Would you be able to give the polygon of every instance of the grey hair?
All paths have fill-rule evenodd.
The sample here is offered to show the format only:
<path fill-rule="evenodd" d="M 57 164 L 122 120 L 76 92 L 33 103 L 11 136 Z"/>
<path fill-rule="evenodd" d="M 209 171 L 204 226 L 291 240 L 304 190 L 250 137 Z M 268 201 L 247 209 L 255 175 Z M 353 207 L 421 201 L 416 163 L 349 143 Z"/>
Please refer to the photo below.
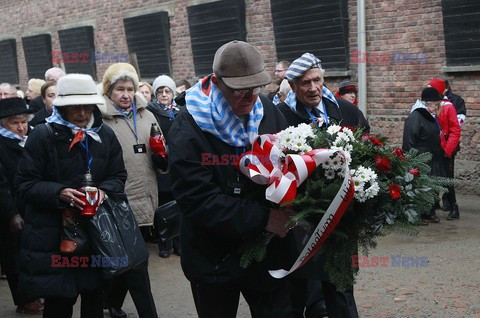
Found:
<path fill-rule="evenodd" d="M 49 76 L 55 73 L 65 75 L 65 74 L 64 70 L 58 67 L 51 67 L 53 68 L 49 68 L 45 73 L 45 80 L 47 81 L 49 80 Z"/>
<path fill-rule="evenodd" d="M 4 127 L 6 122 L 7 122 L 9 118 L 14 117 L 26 116 L 28 122 L 29 121 L 33 118 L 34 115 L 33 114 L 29 114 L 25 113 L 23 114 L 19 114 L 10 116 L 3 118 L 0 119 L 0 126 L 3 127 Z"/>
<path fill-rule="evenodd" d="M 10 91 L 12 92 L 10 93 L 15 93 L 17 92 L 17 88 L 13 85 L 9 83 L 5 83 L 7 82 L 3 83 L 0 83 L 0 86 L 8 86 Z"/>
<path fill-rule="evenodd" d="M 110 96 L 113 91 L 113 89 L 115 85 L 118 81 L 131 81 L 134 86 L 134 90 L 136 93 L 137 89 L 135 86 L 135 82 L 133 78 L 127 75 L 123 75 L 114 79 L 114 81 L 112 78 L 112 82 L 106 94 L 108 96 Z"/>

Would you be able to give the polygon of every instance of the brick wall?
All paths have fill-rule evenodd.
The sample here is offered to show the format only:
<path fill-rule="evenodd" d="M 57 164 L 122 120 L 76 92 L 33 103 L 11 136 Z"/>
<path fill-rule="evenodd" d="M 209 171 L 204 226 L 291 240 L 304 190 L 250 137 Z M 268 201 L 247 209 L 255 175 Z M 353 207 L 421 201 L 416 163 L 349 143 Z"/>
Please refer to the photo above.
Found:
<path fill-rule="evenodd" d="M 366 4 L 366 23 L 367 53 L 390 53 L 400 51 L 407 53 L 423 53 L 428 55 L 426 63 L 367 63 L 367 111 L 373 132 L 389 136 L 394 143 L 401 144 L 403 124 L 411 106 L 420 95 L 422 89 L 430 79 L 437 76 L 448 78 L 454 91 L 466 100 L 468 120 L 462 129 L 462 148 L 457 158 L 457 175 L 464 181 L 462 185 L 471 192 L 480 193 L 479 143 L 480 105 L 480 72 L 471 72 L 443 74 L 440 68 L 445 65 L 445 48 L 441 4 L 440 0 L 401 1 L 397 0 L 368 0 Z M 43 33 L 50 33 L 52 38 L 52 50 L 60 50 L 57 30 L 88 24 L 94 26 L 95 49 L 107 52 L 128 52 L 122 18 L 138 14 L 155 12 L 167 7 L 170 11 L 170 22 L 172 74 L 175 79 L 187 78 L 191 80 L 195 78 L 186 7 L 193 0 L 112 0 L 74 0 L 66 2 L 55 0 L 34 0 L 24 1 L 4 0 L 5 4 L 0 11 L 0 39 L 15 37 L 17 41 L 17 52 L 21 86 L 24 90 L 28 80 L 21 37 Z M 268 70 L 272 75 L 277 60 L 269 0 L 246 0 L 247 41 L 258 47 L 265 59 Z M 356 1 L 349 0 L 349 44 L 351 53 L 357 50 L 357 26 Z M 350 63 L 351 77 L 326 78 L 326 82 L 332 91 L 336 91 L 338 82 L 346 78 L 357 79 L 357 64 Z M 97 75 L 100 80 L 109 64 L 97 64 Z"/>

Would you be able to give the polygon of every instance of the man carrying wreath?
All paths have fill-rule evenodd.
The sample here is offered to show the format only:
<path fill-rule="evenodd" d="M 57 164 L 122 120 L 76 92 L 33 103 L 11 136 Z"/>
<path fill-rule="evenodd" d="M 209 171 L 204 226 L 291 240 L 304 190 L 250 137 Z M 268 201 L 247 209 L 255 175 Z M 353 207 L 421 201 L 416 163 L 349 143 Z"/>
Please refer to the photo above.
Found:
<path fill-rule="evenodd" d="M 292 89 L 283 103 L 279 103 L 278 107 L 285 117 L 290 126 L 296 126 L 301 123 L 311 124 L 321 129 L 325 129 L 332 124 L 339 124 L 343 126 L 360 127 L 368 132 L 369 126 L 361 111 L 348 101 L 341 99 L 337 100 L 331 92 L 324 85 L 324 73 L 319 58 L 310 53 L 305 53 L 291 64 L 284 76 L 289 82 Z M 359 317 L 353 293 L 353 286 L 349 286 L 344 292 L 338 291 L 335 285 L 331 283 L 324 269 L 325 260 L 320 254 L 319 257 L 312 259 L 302 268 L 291 275 L 290 279 L 294 287 L 292 293 L 292 303 L 296 318 L 304 317 L 303 313 L 306 306 L 306 317 L 320 317 L 315 315 L 323 315 L 321 303 L 324 298 L 329 317 Z M 320 293 L 323 288 L 323 297 Z"/>
<path fill-rule="evenodd" d="M 171 171 L 172 191 L 182 211 L 181 222 L 182 269 L 190 282 L 197 312 L 200 318 L 236 318 L 240 292 L 248 303 L 253 318 L 291 318 L 290 294 L 286 287 L 287 280 L 276 279 L 269 275 L 268 269 L 284 267 L 280 256 L 291 221 L 289 213 L 272 205 L 265 199 L 265 187 L 255 184 L 235 168 L 235 163 L 207 165 L 201 163 L 204 157 L 233 158 L 249 150 L 257 135 L 277 133 L 288 126 L 281 112 L 266 98 L 259 95 L 265 85 L 271 82 L 270 75 L 265 70 L 265 64 L 261 55 L 255 47 L 242 41 L 233 41 L 220 46 L 214 57 L 213 72 L 187 91 L 185 96 L 186 106 L 176 117 L 169 134 L 168 143 L 171 147 L 169 162 Z M 240 264 L 241 247 L 249 238 L 256 237 L 264 232 L 276 233 L 268 246 L 267 254 L 263 262 L 253 264 L 245 270 Z"/>

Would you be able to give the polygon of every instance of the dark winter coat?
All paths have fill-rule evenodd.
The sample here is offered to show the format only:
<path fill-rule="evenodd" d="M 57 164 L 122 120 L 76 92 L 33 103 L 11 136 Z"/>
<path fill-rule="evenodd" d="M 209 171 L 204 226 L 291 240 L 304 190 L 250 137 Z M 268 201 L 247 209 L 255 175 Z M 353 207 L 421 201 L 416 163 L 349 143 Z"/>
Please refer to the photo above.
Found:
<path fill-rule="evenodd" d="M 362 112 L 352 103 L 343 99 L 337 99 L 339 107 L 329 100 L 323 97 L 323 101 L 325 105 L 329 119 L 335 123 L 344 126 L 359 127 L 363 128 L 365 132 L 369 132 L 370 127 Z M 277 105 L 277 106 L 286 118 L 289 126 L 296 126 L 302 123 L 311 123 L 310 117 L 306 110 L 304 105 L 297 99 L 296 113 L 287 104 L 283 102 Z"/>
<path fill-rule="evenodd" d="M 36 96 L 29 104 L 29 108 L 32 109 L 36 112 L 40 111 L 40 110 L 45 108 L 45 105 L 43 101 L 42 96 Z"/>
<path fill-rule="evenodd" d="M 432 159 L 430 163 L 431 170 L 430 174 L 437 176 L 446 176 L 446 172 L 444 166 L 445 154 L 440 143 L 440 129 L 436 120 L 426 108 L 417 108 L 412 111 L 405 121 L 403 137 L 403 150 L 407 151 L 413 148 L 418 150 L 419 153 L 424 153 L 428 152 L 432 154 Z"/>
<path fill-rule="evenodd" d="M 57 124 L 51 124 L 55 136 L 50 134 L 46 126 L 42 124 L 36 127 L 29 136 L 19 163 L 15 183 L 18 189 L 18 196 L 26 203 L 25 222 L 21 245 L 20 260 L 20 279 L 19 284 L 22 294 L 29 299 L 35 299 L 41 297 L 75 297 L 82 291 L 98 289 L 101 285 L 99 268 L 63 267 L 52 267 L 52 255 L 60 255 L 59 249 L 62 229 L 62 211 L 68 206 L 59 199 L 59 192 L 65 187 L 79 188 L 87 168 L 86 153 L 79 142 L 68 152 L 73 136 L 71 129 Z M 107 193 L 123 193 L 125 181 L 127 176 L 122 156 L 122 149 L 110 126 L 103 125 L 98 133 L 103 143 L 89 139 L 89 148 L 93 156 L 91 171 L 96 186 Z M 57 148 L 60 179 L 56 178 L 52 145 Z M 100 113 L 96 107 L 94 111 L 95 118 L 94 127 L 98 127 L 102 123 Z"/>
<path fill-rule="evenodd" d="M 9 221 L 15 214 L 19 214 L 23 215 L 23 211 L 21 201 L 15 201 L 14 181 L 14 177 L 18 161 L 22 153 L 23 149 L 18 143 L 20 141 L 0 136 L 0 174 L 5 182 L 1 182 L 0 190 L 1 200 L 0 202 L 1 206 L 0 213 L 2 227 L 1 228 L 1 232 L 8 230 L 7 226 Z"/>
<path fill-rule="evenodd" d="M 34 127 L 38 125 L 46 122 L 46 118 L 50 117 L 51 114 L 48 113 L 46 109 L 46 106 L 35 113 L 33 118 L 32 119 L 29 123 L 30 126 Z"/>
<path fill-rule="evenodd" d="M 235 169 L 230 156 L 238 155 L 247 150 L 230 146 L 211 134 L 201 130 L 185 107 L 176 118 L 171 128 L 168 142 L 171 148 L 169 162 L 172 179 L 172 191 L 182 211 L 181 224 L 182 268 L 187 278 L 193 282 L 216 284 L 222 284 L 235 282 L 250 285 L 250 288 L 268 289 L 275 288 L 277 282 L 268 274 L 266 269 L 287 268 L 275 263 L 277 252 L 285 239 L 274 238 L 269 245 L 266 260 L 262 263 L 254 263 L 246 271 L 239 266 L 240 255 L 239 250 L 246 239 L 255 237 L 263 232 L 269 218 L 269 205 L 265 199 L 265 186 L 256 185 Z M 274 133 L 286 128 L 285 118 L 268 99 L 262 96 L 264 115 L 259 128 L 259 134 Z M 241 194 L 237 197 L 232 191 L 234 183 L 244 183 Z M 225 155 L 223 164 L 210 158 L 221 158 Z"/>

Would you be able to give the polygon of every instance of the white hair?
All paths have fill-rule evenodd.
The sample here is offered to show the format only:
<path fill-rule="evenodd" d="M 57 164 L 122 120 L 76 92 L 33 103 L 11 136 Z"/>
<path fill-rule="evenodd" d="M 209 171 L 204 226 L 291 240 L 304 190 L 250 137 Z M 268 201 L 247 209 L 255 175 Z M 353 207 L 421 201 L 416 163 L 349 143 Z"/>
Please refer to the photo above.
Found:
<path fill-rule="evenodd" d="M 59 78 L 65 75 L 66 75 L 62 68 L 57 67 L 53 67 L 49 69 L 45 72 L 45 79 L 46 81 L 51 80 L 48 78 L 52 75 L 58 75 Z"/>

